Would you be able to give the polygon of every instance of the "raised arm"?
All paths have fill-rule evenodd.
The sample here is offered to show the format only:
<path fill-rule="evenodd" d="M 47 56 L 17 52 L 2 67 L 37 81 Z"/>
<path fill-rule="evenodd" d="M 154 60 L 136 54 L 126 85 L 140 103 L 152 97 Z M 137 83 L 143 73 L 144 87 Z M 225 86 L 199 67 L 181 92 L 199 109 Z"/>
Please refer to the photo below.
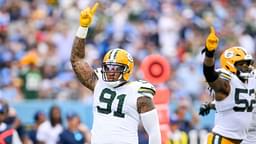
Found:
<path fill-rule="evenodd" d="M 215 31 L 213 27 L 211 27 L 211 31 L 207 38 L 206 42 L 205 55 L 204 61 L 203 68 L 204 75 L 207 81 L 210 86 L 215 92 L 215 98 L 217 101 L 221 101 L 222 100 L 229 94 L 230 88 L 229 81 L 223 79 L 219 77 L 219 75 L 215 70 L 214 62 L 215 62 L 214 58 L 214 54 L 216 47 L 217 49 L 219 39 L 218 38 L 215 34 Z"/>
<path fill-rule="evenodd" d="M 76 36 L 73 43 L 71 54 L 71 63 L 74 71 L 79 81 L 86 87 L 93 91 L 97 80 L 97 77 L 95 73 L 93 68 L 86 62 L 84 61 L 85 53 L 85 39 L 87 34 L 88 28 L 91 23 L 95 12 L 99 4 L 97 3 L 92 7 L 94 8 L 89 8 L 89 7 L 80 12 L 80 26 L 77 31 Z"/>

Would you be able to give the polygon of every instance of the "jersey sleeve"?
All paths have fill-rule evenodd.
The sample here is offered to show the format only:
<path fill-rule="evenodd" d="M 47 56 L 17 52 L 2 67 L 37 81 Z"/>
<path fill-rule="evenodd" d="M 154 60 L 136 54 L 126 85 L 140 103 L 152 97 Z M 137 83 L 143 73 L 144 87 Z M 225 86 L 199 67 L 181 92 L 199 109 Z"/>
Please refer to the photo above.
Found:
<path fill-rule="evenodd" d="M 138 81 L 139 83 L 138 91 L 139 97 L 146 96 L 152 98 L 153 98 L 153 97 L 155 94 L 156 90 L 154 86 L 148 82 L 146 81 Z"/>
<path fill-rule="evenodd" d="M 231 75 L 232 75 L 230 72 L 223 69 L 218 69 L 216 70 L 219 74 L 219 77 L 225 80 L 226 80 L 230 81 L 232 77 Z"/>

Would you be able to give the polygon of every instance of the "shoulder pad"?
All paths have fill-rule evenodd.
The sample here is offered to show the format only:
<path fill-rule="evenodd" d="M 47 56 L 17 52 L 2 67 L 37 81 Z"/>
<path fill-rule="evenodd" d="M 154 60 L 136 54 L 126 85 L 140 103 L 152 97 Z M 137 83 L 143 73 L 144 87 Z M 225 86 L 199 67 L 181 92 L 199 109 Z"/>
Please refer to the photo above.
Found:
<path fill-rule="evenodd" d="M 230 81 L 232 77 L 232 73 L 224 69 L 218 69 L 215 71 L 219 73 L 219 77 L 226 80 Z"/>
<path fill-rule="evenodd" d="M 154 86 L 150 83 L 146 81 L 139 80 L 138 83 L 139 81 L 139 85 L 138 92 L 140 96 L 147 96 L 151 98 L 155 95 L 156 90 Z"/>

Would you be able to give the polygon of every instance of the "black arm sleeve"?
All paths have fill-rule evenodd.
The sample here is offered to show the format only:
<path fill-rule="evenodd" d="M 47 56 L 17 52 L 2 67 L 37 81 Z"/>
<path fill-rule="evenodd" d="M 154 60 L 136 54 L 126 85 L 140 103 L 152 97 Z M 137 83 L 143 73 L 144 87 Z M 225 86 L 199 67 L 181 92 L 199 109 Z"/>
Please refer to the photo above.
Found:
<path fill-rule="evenodd" d="M 204 63 L 203 68 L 203 72 L 207 82 L 214 82 L 216 79 L 217 81 L 217 79 L 219 75 L 215 70 L 214 68 L 214 64 L 213 66 L 206 66 Z"/>

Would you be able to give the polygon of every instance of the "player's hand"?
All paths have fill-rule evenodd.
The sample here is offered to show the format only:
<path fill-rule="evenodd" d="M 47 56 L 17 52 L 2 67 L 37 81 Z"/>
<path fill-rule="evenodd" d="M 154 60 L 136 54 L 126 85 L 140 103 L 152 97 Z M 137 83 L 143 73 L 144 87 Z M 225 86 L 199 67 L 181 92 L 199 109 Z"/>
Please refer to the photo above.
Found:
<path fill-rule="evenodd" d="M 81 11 L 80 16 L 80 26 L 83 27 L 89 27 L 93 19 L 95 13 L 99 5 L 98 1 L 97 4 L 96 2 L 92 8 L 88 7 Z"/>
<path fill-rule="evenodd" d="M 204 116 L 208 115 L 210 111 L 211 107 L 210 108 L 209 103 L 203 103 L 200 107 L 199 111 L 199 115 Z"/>
<path fill-rule="evenodd" d="M 206 41 L 206 49 L 209 51 L 213 51 L 217 48 L 219 40 L 220 39 L 216 36 L 214 27 L 211 26 L 210 29 L 210 33 L 207 38 Z"/>

